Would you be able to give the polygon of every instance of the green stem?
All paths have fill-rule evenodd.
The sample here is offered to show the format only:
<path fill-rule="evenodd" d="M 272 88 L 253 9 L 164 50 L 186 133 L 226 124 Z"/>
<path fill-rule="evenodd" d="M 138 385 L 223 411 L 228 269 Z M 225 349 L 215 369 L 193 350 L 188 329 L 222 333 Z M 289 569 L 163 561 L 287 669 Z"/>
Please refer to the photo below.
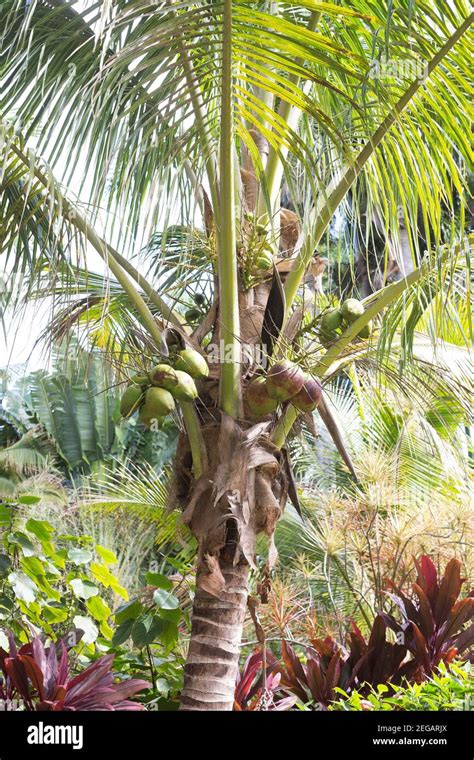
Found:
<path fill-rule="evenodd" d="M 232 64 L 232 0 L 224 0 L 221 89 L 221 129 L 220 152 L 220 213 L 217 227 L 219 284 L 219 309 L 220 333 L 224 354 L 221 358 L 221 369 L 219 393 L 220 408 L 234 418 L 240 416 L 241 405 L 240 358 L 240 326 L 238 300 L 238 281 L 236 247 L 236 229 L 234 187 L 234 123 Z"/>
<path fill-rule="evenodd" d="M 130 275 L 146 294 L 151 302 L 156 306 L 164 320 L 165 320 L 184 331 L 189 332 L 188 328 L 185 326 L 183 318 L 169 306 L 146 280 L 133 266 L 129 261 L 116 251 L 109 247 L 108 251 L 122 268 Z"/>
<path fill-rule="evenodd" d="M 353 163 L 344 173 L 341 179 L 333 186 L 328 187 L 323 199 L 317 206 L 314 213 L 310 231 L 305 240 L 296 258 L 292 268 L 285 282 L 286 310 L 284 323 L 286 323 L 295 297 L 307 267 L 311 260 L 314 250 L 321 240 L 336 210 L 364 167 L 393 125 L 424 83 L 421 78 L 413 82 L 396 104 L 366 144 Z M 474 19 L 474 13 L 471 13 L 432 59 L 428 65 L 427 70 L 429 76 L 473 23 Z"/>
<path fill-rule="evenodd" d="M 207 456 L 206 449 L 197 414 L 192 402 L 181 402 L 181 409 L 191 450 L 193 474 L 196 480 L 207 470 Z"/>

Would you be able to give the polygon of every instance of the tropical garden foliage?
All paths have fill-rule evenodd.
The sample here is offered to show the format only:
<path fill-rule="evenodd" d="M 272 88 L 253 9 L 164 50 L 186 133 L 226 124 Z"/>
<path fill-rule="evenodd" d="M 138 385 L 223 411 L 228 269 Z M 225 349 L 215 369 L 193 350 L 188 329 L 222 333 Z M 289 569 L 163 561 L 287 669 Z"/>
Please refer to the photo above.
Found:
<path fill-rule="evenodd" d="M 40 367 L 15 368 L 2 358 L 0 430 L 0 699 L 27 710 L 363 710 L 472 709 L 474 631 L 472 483 L 472 104 L 472 13 L 466 0 L 376 0 L 277 2 L 238 0 L 177 1 L 3 0 L 0 9 L 0 196 L 1 316 L 7 338 L 27 327 L 45 353 Z"/>

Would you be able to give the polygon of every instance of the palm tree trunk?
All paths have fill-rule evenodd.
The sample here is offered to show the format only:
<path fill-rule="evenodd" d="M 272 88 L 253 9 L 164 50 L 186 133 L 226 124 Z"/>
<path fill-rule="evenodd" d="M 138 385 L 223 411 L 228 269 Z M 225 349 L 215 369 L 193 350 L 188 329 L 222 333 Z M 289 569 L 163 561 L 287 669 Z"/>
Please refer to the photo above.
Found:
<path fill-rule="evenodd" d="M 221 558 L 220 568 L 225 581 L 225 588 L 217 597 L 197 587 L 193 608 L 191 637 L 185 669 L 185 675 L 180 710 L 204 711 L 232 710 L 233 706 L 235 684 L 238 668 L 243 625 L 246 611 L 248 592 L 248 577 L 249 567 L 245 562 L 235 566 Z"/>

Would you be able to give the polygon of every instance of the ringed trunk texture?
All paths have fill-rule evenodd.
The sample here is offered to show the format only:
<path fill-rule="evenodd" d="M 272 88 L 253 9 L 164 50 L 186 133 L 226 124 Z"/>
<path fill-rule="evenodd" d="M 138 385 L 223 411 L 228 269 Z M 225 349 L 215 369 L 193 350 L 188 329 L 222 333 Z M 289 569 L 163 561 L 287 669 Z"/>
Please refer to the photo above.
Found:
<path fill-rule="evenodd" d="M 281 453 L 275 449 L 268 432 L 271 420 L 257 423 L 235 420 L 223 412 L 214 412 L 221 420 L 212 419 L 200 428 L 206 451 L 207 469 L 195 480 L 191 470 L 189 443 L 185 435 L 180 436 L 176 453 L 174 495 L 183 512 L 182 518 L 198 541 L 196 588 L 192 618 L 190 643 L 185 669 L 185 679 L 180 709 L 203 711 L 232 710 L 244 620 L 247 606 L 249 568 L 256 570 L 256 542 L 258 533 L 264 533 L 270 538 L 269 568 L 275 559 L 273 532 L 283 509 L 288 491 L 287 480 L 281 461 Z"/>
<path fill-rule="evenodd" d="M 222 559 L 219 566 L 226 585 L 218 597 L 212 595 L 197 585 L 193 608 L 191 638 L 184 672 L 185 676 L 180 709 L 187 711 L 231 711 L 233 707 L 235 686 L 239 663 L 240 646 L 247 603 L 249 566 L 245 561 L 235 565 Z"/>

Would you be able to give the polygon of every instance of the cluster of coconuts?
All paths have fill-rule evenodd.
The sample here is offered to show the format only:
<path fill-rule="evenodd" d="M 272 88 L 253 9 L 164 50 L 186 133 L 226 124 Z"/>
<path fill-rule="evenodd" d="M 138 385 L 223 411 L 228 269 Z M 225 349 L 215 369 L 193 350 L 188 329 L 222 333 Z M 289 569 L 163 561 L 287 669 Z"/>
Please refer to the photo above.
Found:
<path fill-rule="evenodd" d="M 164 363 L 157 364 L 149 372 L 136 374 L 131 377 L 127 388 L 122 396 L 120 404 L 120 412 L 123 417 L 129 417 L 139 409 L 139 422 L 149 428 L 154 420 L 160 421 L 175 410 L 175 401 L 186 402 L 192 402 L 198 395 L 195 380 L 207 377 L 209 373 L 209 368 L 203 356 L 195 350 L 187 348 L 179 351 L 173 362 L 174 366 Z"/>
<path fill-rule="evenodd" d="M 364 314 L 364 306 L 360 301 L 354 298 L 349 298 L 344 301 L 338 309 L 334 308 L 327 311 L 321 317 L 319 329 L 319 336 L 322 344 L 326 346 L 339 338 L 340 331 L 355 321 Z M 373 323 L 371 319 L 362 329 L 356 336 L 363 339 L 368 339 L 372 333 L 373 329 Z"/>
<path fill-rule="evenodd" d="M 266 376 L 259 376 L 253 379 L 246 388 L 244 399 L 248 409 L 254 418 L 260 418 L 274 412 L 280 403 L 288 401 L 299 410 L 306 412 L 311 412 L 317 407 L 322 395 L 322 387 L 318 380 L 301 369 L 297 364 L 288 360 L 283 360 L 274 364 L 269 370 Z"/>
<path fill-rule="evenodd" d="M 252 259 L 251 273 L 255 278 L 267 274 L 273 269 L 273 255 L 272 248 L 267 239 L 267 229 L 265 225 L 260 223 L 255 220 L 255 215 L 251 212 L 245 212 L 244 216 L 246 220 L 251 226 L 251 231 L 248 243 L 249 249 L 253 251 L 254 255 Z"/>

